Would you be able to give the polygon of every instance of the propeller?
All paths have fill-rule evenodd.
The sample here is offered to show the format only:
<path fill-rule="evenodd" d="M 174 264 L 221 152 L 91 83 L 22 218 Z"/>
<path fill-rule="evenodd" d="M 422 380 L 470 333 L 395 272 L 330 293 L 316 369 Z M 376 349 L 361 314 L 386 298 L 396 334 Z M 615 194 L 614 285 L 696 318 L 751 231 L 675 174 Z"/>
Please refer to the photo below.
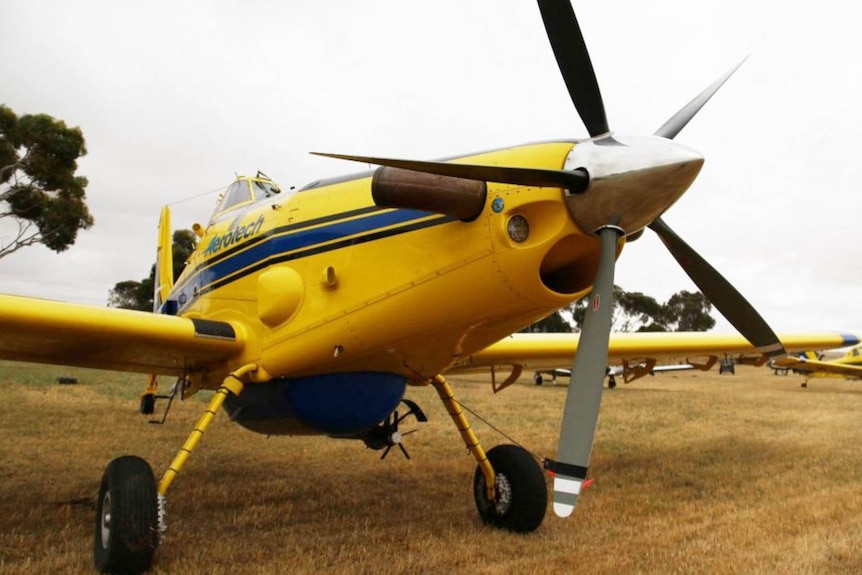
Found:
<path fill-rule="evenodd" d="M 724 74 L 670 118 L 655 132 L 656 136 L 672 139 L 676 136 L 723 85 L 747 59 L 747 56 Z"/>
<path fill-rule="evenodd" d="M 608 347 L 613 311 L 613 287 L 617 242 L 625 231 L 614 226 L 609 226 L 599 230 L 600 244 L 600 256 L 598 270 L 591 292 L 576 356 L 573 365 L 561 426 L 561 432 L 556 461 L 547 459 L 544 466 L 554 474 L 554 512 L 564 518 L 572 513 L 586 478 L 598 417 L 607 362 Z"/>
<path fill-rule="evenodd" d="M 648 227 L 656 233 L 685 272 L 709 300 L 758 350 L 773 358 L 785 354 L 783 346 L 764 320 L 733 286 L 664 222 L 661 216 L 684 193 L 698 173 L 704 158 L 672 141 L 744 61 L 725 73 L 666 121 L 651 137 L 627 138 L 611 135 L 599 87 L 587 48 L 570 0 L 537 0 L 554 56 L 572 101 L 591 138 L 577 142 L 567 158 L 564 170 L 458 164 L 327 154 L 318 154 L 440 175 L 529 186 L 555 186 L 571 191 L 564 199 L 571 218 L 580 230 L 598 234 L 600 254 L 589 306 L 574 362 L 562 419 L 557 460 L 546 459 L 545 466 L 554 476 L 554 511 L 561 516 L 570 515 L 585 484 L 599 414 L 613 309 L 613 282 L 618 242 L 623 235 L 633 236 Z"/>
<path fill-rule="evenodd" d="M 538 3 L 545 27 L 560 70 L 572 101 L 591 137 L 596 137 L 609 132 L 603 101 L 588 51 L 570 0 L 539 0 Z"/>
<path fill-rule="evenodd" d="M 376 450 L 383 450 L 380 460 L 384 459 L 396 445 L 401 451 L 405 458 L 409 460 L 410 456 L 402 442 L 404 437 L 416 431 L 415 429 L 403 433 L 399 432 L 399 424 L 412 414 L 419 423 L 427 422 L 427 417 L 419 406 L 414 402 L 408 399 L 401 399 L 403 403 L 408 407 L 408 411 L 400 416 L 397 409 L 378 425 L 357 436 L 352 436 L 362 440 L 368 448 Z"/>
<path fill-rule="evenodd" d="M 554 512 L 564 517 L 572 513 L 587 476 L 589 461 L 597 425 L 613 310 L 613 281 L 617 240 L 625 231 L 614 226 L 622 217 L 620 211 L 605 210 L 606 225 L 596 224 L 600 238 L 600 260 L 575 358 L 564 410 L 556 460 L 546 460 L 545 465 L 554 475 Z M 594 138 L 609 131 L 598 83 L 570 0 L 538 0 L 548 37 L 572 100 L 590 134 Z M 783 346 L 764 320 L 733 286 L 664 223 L 659 214 L 648 225 L 660 238 L 682 268 L 713 304 L 744 336 L 763 352 L 772 355 L 784 355 Z M 744 60 L 722 76 L 675 114 L 656 131 L 655 136 L 672 140 L 740 66 Z M 620 201 L 619 207 L 622 211 L 633 201 L 628 197 Z M 587 201 L 588 193 L 576 201 Z"/>
<path fill-rule="evenodd" d="M 572 171 L 487 165 L 461 164 L 373 157 L 316 152 L 311 153 L 315 155 L 392 167 L 451 177 L 528 186 L 566 188 L 572 193 L 582 193 L 589 185 L 589 176 L 583 168 Z"/>
<path fill-rule="evenodd" d="M 766 322 L 748 301 L 713 267 L 681 238 L 660 218 L 660 217 L 652 222 L 649 226 L 659 237 L 675 259 L 694 283 L 707 298 L 737 330 L 763 354 L 772 359 L 778 359 L 786 355 L 786 351 L 776 335 Z"/>

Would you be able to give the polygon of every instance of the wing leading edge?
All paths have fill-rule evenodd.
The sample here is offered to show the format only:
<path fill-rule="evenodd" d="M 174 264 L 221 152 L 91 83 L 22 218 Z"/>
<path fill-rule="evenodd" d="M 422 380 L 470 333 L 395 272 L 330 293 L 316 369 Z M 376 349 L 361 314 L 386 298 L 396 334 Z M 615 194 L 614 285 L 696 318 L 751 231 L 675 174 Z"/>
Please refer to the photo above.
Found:
<path fill-rule="evenodd" d="M 609 343 L 608 363 L 618 363 L 625 360 L 652 358 L 659 360 L 701 356 L 746 356 L 759 355 L 753 345 L 740 335 L 736 334 L 725 335 L 700 332 L 669 332 L 665 333 L 612 333 Z M 481 367 L 500 365 L 511 365 L 529 369 L 553 368 L 570 363 L 577 350 L 578 334 L 535 334 L 519 333 L 508 337 L 470 356 L 453 367 L 452 371 L 465 371 Z M 857 335 L 826 332 L 813 333 L 778 335 L 788 352 L 797 352 L 844 347 L 854 345 L 860 341 Z"/>
<path fill-rule="evenodd" d="M 193 319 L 112 308 L 105 308 L 0 294 L 0 359 L 56 364 L 134 372 L 179 375 L 203 371 L 241 353 L 245 345 L 245 332 L 239 327 L 227 322 Z"/>

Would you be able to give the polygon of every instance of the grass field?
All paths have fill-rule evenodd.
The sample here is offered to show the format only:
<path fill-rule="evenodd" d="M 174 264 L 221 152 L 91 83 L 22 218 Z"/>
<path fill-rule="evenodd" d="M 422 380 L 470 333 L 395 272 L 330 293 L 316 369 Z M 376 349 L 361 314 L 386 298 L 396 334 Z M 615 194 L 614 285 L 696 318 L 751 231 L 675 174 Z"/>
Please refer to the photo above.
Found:
<path fill-rule="evenodd" d="M 168 494 L 168 534 L 157 552 L 153 573 L 538 573 L 586 571 L 597 573 L 862 573 L 862 384 L 835 379 L 813 379 L 803 391 L 800 376 L 777 376 L 765 368 L 739 367 L 735 376 L 690 372 L 656 375 L 605 393 L 590 475 L 596 479 L 570 519 L 560 520 L 550 512 L 538 532 L 524 536 L 487 529 L 477 518 L 470 490 L 474 465 L 432 388 L 408 389 L 408 396 L 422 406 L 431 420 L 405 439 L 411 461 L 394 452 L 383 461 L 360 443 L 319 438 L 264 437 L 245 431 L 220 414 Z M 174 406 L 165 426 L 150 425 L 137 412 L 137 397 L 145 383 L 145 377 L 0 362 L 0 573 L 90 573 L 95 501 L 102 472 L 110 458 L 129 453 L 145 457 L 159 475 L 184 440 L 204 404 L 196 398 Z M 566 385 L 533 386 L 527 379 L 494 397 L 487 377 L 451 378 L 459 399 L 539 456 L 554 455 Z M 486 448 L 507 441 L 477 419 L 470 417 Z M 59 375 L 77 376 L 78 385 L 56 385 Z"/>

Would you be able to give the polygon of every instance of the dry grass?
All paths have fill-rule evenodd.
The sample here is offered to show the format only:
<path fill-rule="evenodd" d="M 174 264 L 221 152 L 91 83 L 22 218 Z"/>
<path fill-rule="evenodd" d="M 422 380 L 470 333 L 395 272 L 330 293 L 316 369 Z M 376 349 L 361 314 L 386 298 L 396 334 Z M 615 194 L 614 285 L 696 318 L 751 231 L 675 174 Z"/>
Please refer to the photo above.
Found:
<path fill-rule="evenodd" d="M 814 379 L 806 391 L 799 388 L 800 376 L 774 376 L 766 368 L 739 368 L 735 376 L 701 373 L 663 374 L 606 392 L 591 473 L 597 479 L 570 520 L 549 516 L 538 532 L 524 537 L 483 528 L 475 514 L 470 488 L 474 466 L 432 389 L 408 390 L 432 420 L 405 440 L 413 459 L 408 462 L 396 452 L 383 461 L 359 443 L 318 438 L 265 438 L 235 427 L 221 414 L 168 494 L 169 533 L 156 555 L 154 573 L 505 573 L 568 572 L 585 569 L 595 573 L 838 573 L 862 571 L 862 384 L 833 379 Z M 97 489 L 104 466 L 115 456 L 131 453 L 145 457 L 158 473 L 168 464 L 203 407 L 197 399 L 175 407 L 165 426 L 149 425 L 135 412 L 144 377 L 0 362 L 0 573 L 91 572 L 92 523 Z M 539 455 L 553 455 L 566 385 L 536 387 L 526 381 L 494 398 L 486 378 L 452 379 L 458 397 Z M 470 418 L 487 447 L 505 441 L 478 420 Z M 57 375 L 77 375 L 78 386 L 55 385 Z"/>

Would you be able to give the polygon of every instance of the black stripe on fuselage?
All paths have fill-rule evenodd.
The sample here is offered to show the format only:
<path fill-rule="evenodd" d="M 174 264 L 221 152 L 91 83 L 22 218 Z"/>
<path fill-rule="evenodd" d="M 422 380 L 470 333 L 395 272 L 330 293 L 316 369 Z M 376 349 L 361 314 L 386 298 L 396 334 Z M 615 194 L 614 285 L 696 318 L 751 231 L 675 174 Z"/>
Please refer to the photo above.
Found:
<path fill-rule="evenodd" d="M 349 238 L 330 244 L 322 245 L 299 251 L 272 257 L 252 265 L 242 270 L 234 276 L 224 278 L 200 289 L 198 293 L 198 297 L 244 277 L 273 265 L 320 254 L 351 246 L 370 242 L 455 221 L 454 217 L 442 216 L 431 220 L 426 220 L 397 228 L 375 232 L 361 236 Z"/>
<path fill-rule="evenodd" d="M 267 241 L 273 237 L 281 234 L 321 225 L 344 219 L 347 219 L 386 209 L 374 206 L 367 207 L 313 219 L 295 224 L 290 224 L 271 229 L 256 237 L 232 247 L 211 257 L 200 264 L 189 273 L 186 280 L 173 288 L 178 291 L 182 290 L 189 282 L 205 269 L 219 262 L 232 256 L 240 251 L 250 248 L 260 243 Z"/>

